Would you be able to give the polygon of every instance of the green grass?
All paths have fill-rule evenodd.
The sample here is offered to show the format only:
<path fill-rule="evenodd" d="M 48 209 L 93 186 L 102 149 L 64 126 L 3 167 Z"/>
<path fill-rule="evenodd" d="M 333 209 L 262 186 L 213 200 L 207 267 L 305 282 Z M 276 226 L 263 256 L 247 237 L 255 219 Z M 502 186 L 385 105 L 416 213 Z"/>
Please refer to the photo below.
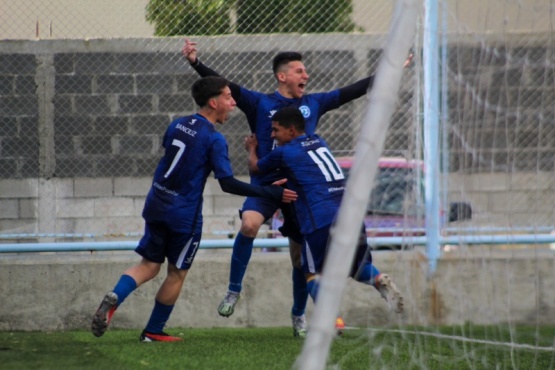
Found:
<path fill-rule="evenodd" d="M 168 330 L 169 334 L 182 336 L 185 341 L 173 343 L 142 343 L 138 341 L 139 330 L 110 330 L 100 339 L 85 331 L 55 332 L 0 332 L 0 369 L 240 369 L 290 369 L 302 348 L 303 341 L 292 337 L 291 328 L 243 328 L 185 329 L 173 328 Z M 329 367 L 344 369 L 546 369 L 555 369 L 555 350 L 544 350 L 554 346 L 555 327 L 501 326 L 465 326 L 433 328 L 403 327 L 399 331 L 375 330 L 347 330 L 343 336 L 334 341 L 328 361 Z M 515 343 L 511 347 L 505 343 Z M 461 338 L 474 339 L 465 341 Z"/>

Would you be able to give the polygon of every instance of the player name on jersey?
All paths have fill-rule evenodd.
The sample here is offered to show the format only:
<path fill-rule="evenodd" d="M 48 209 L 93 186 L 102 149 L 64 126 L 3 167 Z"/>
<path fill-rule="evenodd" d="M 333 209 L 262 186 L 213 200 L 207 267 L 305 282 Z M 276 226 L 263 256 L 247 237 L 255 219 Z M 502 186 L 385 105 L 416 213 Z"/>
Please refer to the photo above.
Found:
<path fill-rule="evenodd" d="M 193 137 L 195 137 L 197 133 L 197 131 L 195 131 L 182 125 L 183 124 L 178 124 L 177 123 L 176 128 L 185 133 Z M 193 121 L 192 123 L 194 123 Z"/>

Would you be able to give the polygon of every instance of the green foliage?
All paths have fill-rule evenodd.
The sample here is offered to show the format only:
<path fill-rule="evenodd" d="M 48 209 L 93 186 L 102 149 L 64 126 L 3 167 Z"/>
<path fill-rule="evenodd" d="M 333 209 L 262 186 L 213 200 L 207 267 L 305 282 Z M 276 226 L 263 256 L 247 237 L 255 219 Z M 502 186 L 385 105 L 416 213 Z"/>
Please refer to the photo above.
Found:
<path fill-rule="evenodd" d="M 193 35 L 211 35 L 232 33 L 235 27 L 237 33 L 243 34 L 264 33 L 310 33 L 353 32 L 356 28 L 350 17 L 352 10 L 352 0 L 239 0 L 235 1 L 225 0 L 151 0 L 146 8 L 146 19 L 155 26 L 155 36 Z M 236 23 L 232 24 L 232 14 L 236 16 Z"/>
<path fill-rule="evenodd" d="M 246 34 L 253 33 L 318 33 L 341 32 L 351 32 L 355 30 L 355 26 L 350 17 L 352 10 L 351 0 L 270 0 L 262 2 L 258 0 L 241 0 L 237 12 L 237 32 Z"/>
<path fill-rule="evenodd" d="M 224 0 L 150 0 L 146 8 L 146 20 L 155 25 L 155 36 L 196 35 L 213 35 L 230 33 L 231 29 L 230 12 L 233 2 Z"/>

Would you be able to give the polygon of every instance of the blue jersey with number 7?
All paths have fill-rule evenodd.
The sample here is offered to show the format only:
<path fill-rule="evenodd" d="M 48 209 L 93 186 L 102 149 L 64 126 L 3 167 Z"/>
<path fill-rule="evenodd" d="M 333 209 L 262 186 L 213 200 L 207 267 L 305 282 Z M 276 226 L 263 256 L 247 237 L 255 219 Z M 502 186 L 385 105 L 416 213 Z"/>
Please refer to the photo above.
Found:
<path fill-rule="evenodd" d="M 202 216 L 203 192 L 208 177 L 213 170 L 216 179 L 228 177 L 233 175 L 228 153 L 227 143 L 223 135 L 215 130 L 214 125 L 200 114 L 190 116 L 178 118 L 171 123 L 167 129 L 163 139 L 164 154 L 159 162 L 154 175 L 152 186 L 147 196 L 143 213 L 144 219 L 148 222 L 164 222 L 172 227 L 172 230 L 191 233 L 202 231 Z"/>
<path fill-rule="evenodd" d="M 275 149 L 257 162 L 258 169 L 263 173 L 279 168 L 288 180 L 287 184 L 289 188 L 296 191 L 299 197 L 295 204 L 296 212 L 302 234 L 309 234 L 315 230 L 331 224 L 335 218 L 344 192 L 345 178 L 340 167 L 329 150 L 325 141 L 317 135 L 301 135 L 288 143 Z"/>

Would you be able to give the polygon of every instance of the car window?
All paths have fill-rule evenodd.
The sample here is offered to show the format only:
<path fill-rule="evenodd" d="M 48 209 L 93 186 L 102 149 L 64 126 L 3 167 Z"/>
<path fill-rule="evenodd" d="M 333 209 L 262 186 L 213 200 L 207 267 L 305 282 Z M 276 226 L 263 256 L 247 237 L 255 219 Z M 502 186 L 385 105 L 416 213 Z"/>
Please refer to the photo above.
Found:
<path fill-rule="evenodd" d="M 416 186 L 417 181 L 415 171 L 410 168 L 380 168 L 375 179 L 367 211 L 368 214 L 399 215 L 417 215 L 418 210 L 417 205 L 422 203 L 417 201 L 417 190 Z M 349 172 L 347 168 L 342 170 L 347 178 Z"/>

